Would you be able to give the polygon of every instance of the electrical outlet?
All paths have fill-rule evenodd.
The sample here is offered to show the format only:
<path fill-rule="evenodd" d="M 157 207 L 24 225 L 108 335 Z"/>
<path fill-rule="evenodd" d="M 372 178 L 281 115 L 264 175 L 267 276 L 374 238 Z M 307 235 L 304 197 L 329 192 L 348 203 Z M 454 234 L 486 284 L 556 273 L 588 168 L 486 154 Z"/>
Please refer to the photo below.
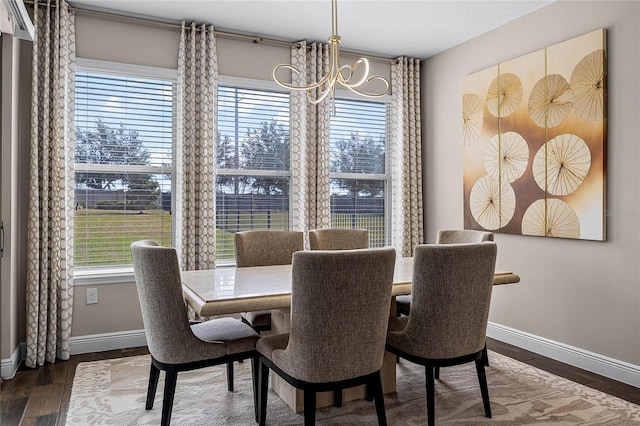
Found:
<path fill-rule="evenodd" d="M 98 302 L 98 292 L 97 288 L 88 288 L 86 291 L 86 296 L 87 300 L 86 301 L 87 305 L 92 304 L 97 304 Z"/>

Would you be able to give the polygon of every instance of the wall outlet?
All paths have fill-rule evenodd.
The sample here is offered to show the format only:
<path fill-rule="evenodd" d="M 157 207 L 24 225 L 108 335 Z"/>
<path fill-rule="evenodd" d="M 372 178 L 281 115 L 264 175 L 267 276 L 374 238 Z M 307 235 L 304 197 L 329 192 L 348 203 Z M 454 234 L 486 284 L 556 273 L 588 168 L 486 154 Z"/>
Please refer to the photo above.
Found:
<path fill-rule="evenodd" d="M 86 301 L 87 305 L 92 304 L 97 304 L 98 302 L 98 292 L 97 288 L 88 288 L 86 291 L 86 296 L 87 300 Z"/>

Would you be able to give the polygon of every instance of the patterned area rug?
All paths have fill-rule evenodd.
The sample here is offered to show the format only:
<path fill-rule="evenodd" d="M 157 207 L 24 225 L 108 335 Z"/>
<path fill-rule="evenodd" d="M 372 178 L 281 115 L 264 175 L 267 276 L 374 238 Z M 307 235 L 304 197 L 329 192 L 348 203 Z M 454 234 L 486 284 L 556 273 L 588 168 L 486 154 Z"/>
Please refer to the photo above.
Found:
<path fill-rule="evenodd" d="M 473 363 L 463 366 L 441 369 L 440 381 L 436 381 L 436 424 L 441 425 L 459 425 L 480 424 L 503 425 L 545 424 L 562 425 L 640 425 L 640 406 L 628 402 L 559 377 L 496 353 L 490 352 L 490 367 L 486 368 L 493 415 L 492 419 L 485 418 Z M 73 386 L 66 425 L 159 425 L 162 402 L 162 373 L 153 410 L 145 412 L 144 408 L 150 360 L 147 355 L 78 364 Z M 172 418 L 173 425 L 254 425 L 250 362 L 236 364 L 234 393 L 226 391 L 225 365 L 179 374 Z M 426 405 L 423 368 L 403 360 L 397 367 L 398 384 L 396 393 L 385 395 L 386 417 L 390 425 L 426 425 Z M 332 407 L 317 409 L 317 424 L 334 425 L 377 424 L 374 404 L 363 400 L 345 403 L 342 408 Z M 266 424 L 275 425 L 303 424 L 303 416 L 293 412 L 270 390 Z"/>

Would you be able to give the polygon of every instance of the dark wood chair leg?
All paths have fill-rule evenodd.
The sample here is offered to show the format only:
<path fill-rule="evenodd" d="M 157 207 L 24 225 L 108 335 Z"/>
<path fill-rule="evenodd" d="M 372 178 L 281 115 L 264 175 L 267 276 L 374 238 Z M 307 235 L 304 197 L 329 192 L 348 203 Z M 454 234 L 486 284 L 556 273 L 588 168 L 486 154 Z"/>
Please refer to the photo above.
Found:
<path fill-rule="evenodd" d="M 170 367 L 170 368 L 166 370 L 165 377 L 165 385 L 164 390 L 161 423 L 162 426 L 168 426 L 170 422 L 171 415 L 174 398 L 177 379 L 178 373 L 175 369 Z"/>
<path fill-rule="evenodd" d="M 259 421 L 259 397 L 258 399 L 259 389 L 258 384 L 259 378 L 258 373 L 259 375 L 259 358 L 253 357 L 251 360 L 252 378 L 252 382 L 254 402 L 254 414 L 256 423 L 260 422 Z"/>
<path fill-rule="evenodd" d="M 386 426 L 387 424 L 385 408 L 384 401 L 384 397 L 382 388 L 382 384 L 380 372 L 379 371 L 371 375 L 371 379 L 366 388 L 370 388 L 374 396 L 376 410 L 378 422 L 379 426 Z"/>
<path fill-rule="evenodd" d="M 485 370 L 484 360 L 482 358 L 475 361 L 478 378 L 481 391 L 484 408 L 486 417 L 490 418 L 492 417 L 487 382 Z"/>
<path fill-rule="evenodd" d="M 337 407 L 342 407 L 343 399 L 343 394 L 342 389 L 340 389 L 334 391 L 334 406 Z"/>
<path fill-rule="evenodd" d="M 260 361 L 258 369 L 259 383 L 258 385 L 259 389 L 259 425 L 264 426 L 266 423 L 266 417 L 267 401 L 268 389 L 269 367 L 264 364 L 264 362 Z"/>
<path fill-rule="evenodd" d="M 151 410 L 153 407 L 159 378 L 160 370 L 153 363 L 151 363 L 148 387 L 146 401 L 145 410 Z"/>
<path fill-rule="evenodd" d="M 434 375 L 434 367 L 430 366 L 425 366 L 426 378 L 426 388 L 427 406 L 427 410 L 428 426 L 435 426 L 435 417 L 434 404 L 435 398 L 434 394 L 435 390 Z"/>
<path fill-rule="evenodd" d="M 489 362 L 487 348 L 486 341 L 482 351 L 482 356 L 484 361 L 484 365 L 487 366 L 489 366 Z"/>
<path fill-rule="evenodd" d="M 303 391 L 304 397 L 304 426 L 311 426 L 315 425 L 316 409 L 316 392 L 312 390 L 306 389 Z"/>
<path fill-rule="evenodd" d="M 226 365 L 227 374 L 228 390 L 229 392 L 233 392 L 234 388 L 234 371 L 233 362 L 228 362 Z"/>

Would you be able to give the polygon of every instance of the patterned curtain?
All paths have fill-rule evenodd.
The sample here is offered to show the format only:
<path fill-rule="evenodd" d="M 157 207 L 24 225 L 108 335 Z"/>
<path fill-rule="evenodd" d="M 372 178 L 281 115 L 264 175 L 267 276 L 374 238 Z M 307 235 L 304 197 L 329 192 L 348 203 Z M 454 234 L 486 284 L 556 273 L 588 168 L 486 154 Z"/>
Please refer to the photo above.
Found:
<path fill-rule="evenodd" d="M 180 118 L 177 131 L 176 164 L 176 244 L 181 263 L 181 268 L 185 270 L 211 269 L 215 267 L 216 221 L 215 179 L 216 163 L 217 80 L 218 76 L 216 45 L 213 25 L 196 27 L 195 22 L 186 27 L 183 21 L 179 48 L 178 67 L 178 102 L 177 113 Z"/>
<path fill-rule="evenodd" d="M 307 91 L 291 91 L 291 147 L 292 181 L 297 183 L 291 187 L 292 197 L 292 229 L 304 231 L 316 228 L 325 228 L 330 226 L 329 162 L 329 135 L 330 113 L 328 99 L 317 105 L 307 103 Z M 292 65 L 301 71 L 301 74 L 292 73 L 292 84 L 302 86 L 317 81 L 329 71 L 329 48 L 328 44 L 314 43 L 307 48 L 307 43 L 303 41 L 292 47 Z"/>
<path fill-rule="evenodd" d="M 75 32 L 74 16 L 65 0 L 56 0 L 41 4 L 36 3 L 34 14 L 35 37 L 33 41 L 32 62 L 31 136 L 30 171 L 27 235 L 26 323 L 27 351 L 25 365 L 29 367 L 38 367 L 57 358 L 68 361 L 70 354 L 70 342 L 72 315 L 73 243 L 74 204 L 73 200 L 74 178 L 73 172 L 75 47 Z"/>
<path fill-rule="evenodd" d="M 420 76 L 420 59 L 400 57 L 392 66 L 391 75 L 392 96 L 391 129 L 392 136 L 391 147 L 391 171 L 393 192 L 392 215 L 392 244 L 401 256 L 412 256 L 414 247 L 424 241 L 423 222 L 421 148 Z"/>

